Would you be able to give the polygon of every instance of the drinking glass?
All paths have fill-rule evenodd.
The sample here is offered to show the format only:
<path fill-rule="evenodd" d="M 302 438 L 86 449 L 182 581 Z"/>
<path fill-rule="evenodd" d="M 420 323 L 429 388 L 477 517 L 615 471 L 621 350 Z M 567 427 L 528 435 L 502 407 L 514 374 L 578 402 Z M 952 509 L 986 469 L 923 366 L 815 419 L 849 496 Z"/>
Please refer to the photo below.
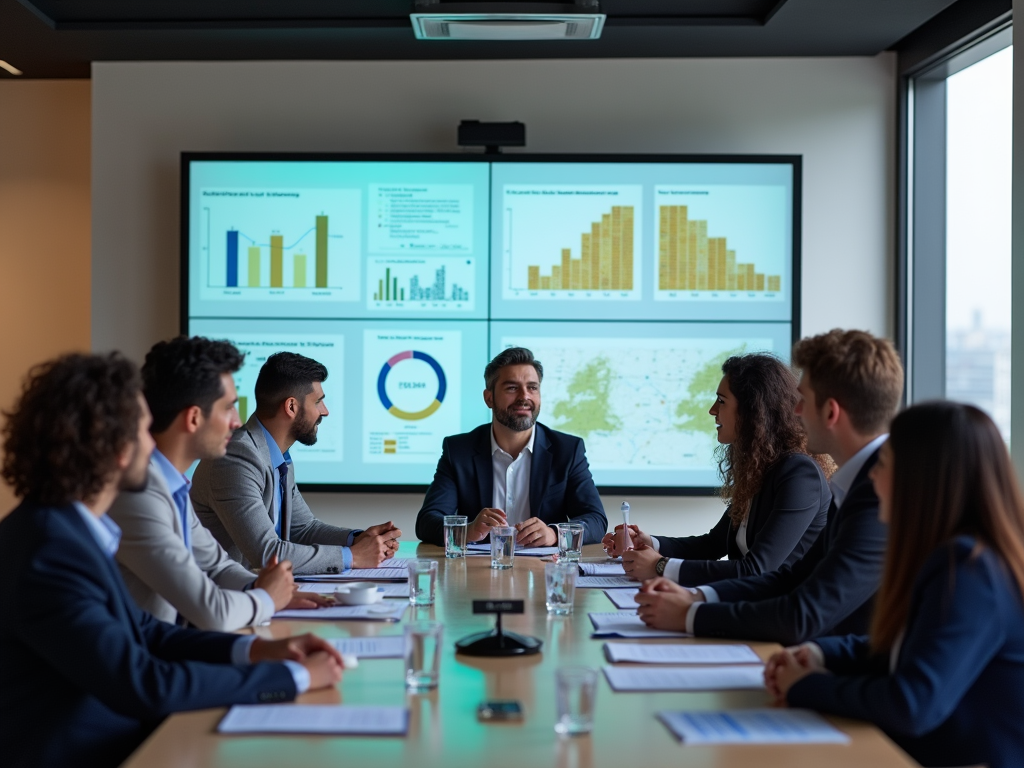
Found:
<path fill-rule="evenodd" d="M 439 670 L 443 632 L 441 623 L 434 621 L 414 621 L 406 624 L 404 628 L 405 648 L 405 674 L 406 688 L 412 691 L 430 690 L 437 687 L 439 680 Z"/>
<path fill-rule="evenodd" d="M 558 562 L 545 562 L 546 606 L 549 614 L 558 615 L 572 615 L 573 609 L 578 565 L 574 562 Z"/>
<path fill-rule="evenodd" d="M 517 532 L 515 528 L 510 526 L 497 526 L 490 528 L 491 568 L 500 570 L 511 569 L 513 565 L 515 546 L 515 541 Z"/>
<path fill-rule="evenodd" d="M 408 562 L 409 582 L 409 596 L 411 605 L 430 605 L 434 604 L 438 564 L 436 560 L 422 559 L 415 559 Z"/>
<path fill-rule="evenodd" d="M 445 557 L 450 559 L 465 558 L 468 518 L 465 516 L 444 516 L 444 527 Z"/>
<path fill-rule="evenodd" d="M 558 734 L 571 736 L 587 734 L 593 730 L 593 717 L 598 675 L 598 671 L 594 668 L 582 666 L 569 666 L 556 670 L 556 720 L 554 728 Z"/>
<path fill-rule="evenodd" d="M 580 523 L 560 523 L 556 525 L 558 542 L 559 560 L 570 562 L 579 562 L 581 558 L 584 533 L 584 526 Z"/>

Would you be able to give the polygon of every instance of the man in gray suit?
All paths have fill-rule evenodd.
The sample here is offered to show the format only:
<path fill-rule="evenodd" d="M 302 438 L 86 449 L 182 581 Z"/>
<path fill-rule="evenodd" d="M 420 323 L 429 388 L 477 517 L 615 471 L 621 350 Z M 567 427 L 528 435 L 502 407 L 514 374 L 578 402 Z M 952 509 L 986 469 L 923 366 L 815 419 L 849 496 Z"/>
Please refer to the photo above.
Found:
<path fill-rule="evenodd" d="M 289 450 L 295 442 L 310 446 L 316 442 L 318 425 L 328 414 L 322 383 L 327 377 L 327 369 L 315 360 L 288 351 L 270 355 L 261 369 L 255 387 L 256 411 L 246 424 L 233 435 L 223 458 L 201 461 L 194 474 L 191 496 L 200 520 L 235 560 L 256 567 L 274 557 L 291 561 L 295 574 L 339 573 L 354 568 L 373 568 L 396 553 L 401 532 L 390 521 L 361 531 L 337 527 L 316 520 L 297 488 Z"/>
<path fill-rule="evenodd" d="M 150 430 L 157 445 L 148 465 L 148 483 L 142 492 L 122 492 L 108 513 L 123 531 L 117 558 L 124 580 L 138 606 L 167 622 L 186 621 L 201 629 L 227 631 L 268 621 L 274 612 L 287 606 L 313 608 L 327 601 L 316 595 L 294 594 L 295 587 L 289 562 L 270 562 L 258 577 L 232 559 L 200 523 L 189 500 L 186 471 L 196 460 L 223 457 L 233 430 L 240 426 L 235 404 L 237 397 L 232 376 L 242 365 L 243 355 L 229 342 L 181 337 L 156 344 L 149 352 L 142 370 L 144 394 L 154 418 Z"/>

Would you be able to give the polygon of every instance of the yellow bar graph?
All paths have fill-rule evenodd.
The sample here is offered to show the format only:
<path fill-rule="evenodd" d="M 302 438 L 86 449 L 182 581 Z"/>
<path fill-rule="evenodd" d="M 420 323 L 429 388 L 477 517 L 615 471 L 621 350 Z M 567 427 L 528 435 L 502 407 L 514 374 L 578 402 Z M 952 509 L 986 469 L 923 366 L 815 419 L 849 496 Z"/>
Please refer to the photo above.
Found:
<path fill-rule="evenodd" d="M 260 247 L 248 247 L 248 287 L 260 287 L 261 256 Z"/>
<path fill-rule="evenodd" d="M 305 254 L 294 254 L 294 272 L 293 287 L 300 288 L 304 288 L 307 284 L 306 280 L 307 276 L 307 258 Z"/>
<path fill-rule="evenodd" d="M 781 276 L 757 273 L 753 263 L 736 263 L 736 251 L 729 248 L 725 237 L 708 237 L 708 220 L 689 218 L 688 206 L 660 206 L 658 214 L 659 237 L 658 290 L 685 291 L 760 291 L 781 292 Z"/>
<path fill-rule="evenodd" d="M 283 287 L 283 235 L 270 235 L 270 242 L 271 261 L 270 282 L 271 288 L 279 288 Z"/>
<path fill-rule="evenodd" d="M 540 265 L 528 265 L 528 290 L 586 291 L 592 290 L 618 291 L 633 290 L 633 270 L 634 206 L 613 206 L 610 212 L 602 214 L 601 220 L 592 223 L 589 231 L 581 233 L 580 259 L 573 259 L 571 248 L 562 248 L 560 259 L 551 268 L 551 275 L 541 276 Z"/>

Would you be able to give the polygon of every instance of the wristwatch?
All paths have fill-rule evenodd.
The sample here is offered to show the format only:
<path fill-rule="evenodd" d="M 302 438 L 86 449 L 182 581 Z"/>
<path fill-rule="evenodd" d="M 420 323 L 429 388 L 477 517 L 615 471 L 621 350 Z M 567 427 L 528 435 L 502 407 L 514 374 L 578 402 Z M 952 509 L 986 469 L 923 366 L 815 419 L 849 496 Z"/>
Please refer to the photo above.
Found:
<path fill-rule="evenodd" d="M 655 566 L 655 571 L 658 576 L 663 576 L 666 567 L 669 561 L 669 557 L 661 557 L 657 562 Z"/>

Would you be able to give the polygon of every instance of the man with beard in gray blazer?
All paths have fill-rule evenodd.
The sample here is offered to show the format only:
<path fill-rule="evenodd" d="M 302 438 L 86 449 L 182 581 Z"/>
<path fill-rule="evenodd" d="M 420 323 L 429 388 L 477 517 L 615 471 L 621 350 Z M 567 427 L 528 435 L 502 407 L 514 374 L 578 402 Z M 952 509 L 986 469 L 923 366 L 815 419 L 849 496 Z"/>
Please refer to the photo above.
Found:
<path fill-rule="evenodd" d="M 149 462 L 147 487 L 139 492 L 122 491 L 107 514 L 123 529 L 117 560 L 126 585 L 138 605 L 161 620 L 209 630 L 230 631 L 268 621 L 275 611 L 284 608 L 314 608 L 328 601 L 318 595 L 296 593 L 289 562 L 272 560 L 258 577 L 230 557 L 198 520 L 188 496 L 189 481 L 183 473 L 197 460 L 223 457 L 233 431 L 241 426 L 235 406 L 237 395 L 232 375 L 240 368 L 244 355 L 228 342 L 182 337 L 157 344 L 148 353 L 142 370 L 143 392 L 154 418 L 150 430 L 157 445 Z"/>
<path fill-rule="evenodd" d="M 201 461 L 194 474 L 191 497 L 201 522 L 210 530 L 232 558 L 254 568 L 275 558 L 291 561 L 295 575 L 338 573 L 354 568 L 374 568 L 397 551 L 401 531 L 389 521 L 361 531 L 332 526 L 315 518 L 298 490 L 289 450 L 295 442 L 313 446 L 321 420 L 329 414 L 322 385 L 328 374 L 326 367 L 311 358 L 289 352 L 280 352 L 269 356 L 260 371 L 255 387 L 256 412 L 232 437 L 224 458 Z"/>

